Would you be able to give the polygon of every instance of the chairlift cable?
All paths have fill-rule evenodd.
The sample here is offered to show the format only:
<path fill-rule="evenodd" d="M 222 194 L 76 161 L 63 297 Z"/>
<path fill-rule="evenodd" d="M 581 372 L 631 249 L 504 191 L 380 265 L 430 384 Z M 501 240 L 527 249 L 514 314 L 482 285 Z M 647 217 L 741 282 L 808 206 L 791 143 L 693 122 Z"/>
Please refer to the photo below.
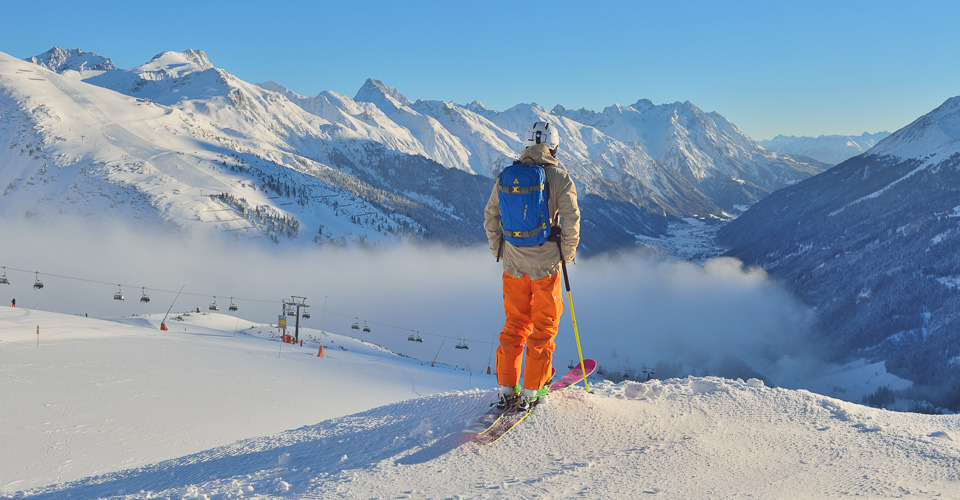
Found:
<path fill-rule="evenodd" d="M 34 284 L 34 288 L 41 288 L 44 284 L 40 281 L 39 276 L 56 278 L 108 286 L 118 286 L 119 291 L 117 295 L 122 294 L 122 287 L 137 287 L 134 285 L 119 283 L 115 281 L 106 281 L 55 273 L 48 273 L 6 266 L 2 266 L 2 276 L 6 277 L 6 270 L 27 273 L 34 273 L 36 280 Z M 141 286 L 142 293 L 141 302 L 148 302 L 142 298 L 147 296 L 147 292 L 175 294 L 173 302 L 164 317 L 165 320 L 172 309 L 175 302 L 182 295 L 202 298 L 216 296 L 209 293 L 204 293 L 184 290 L 185 284 L 178 290 Z M 472 343 L 485 344 L 492 346 L 497 343 L 488 341 L 469 339 L 429 331 L 417 330 L 418 336 L 422 335 L 444 339 L 468 341 Z M 369 325 L 400 330 L 404 332 L 410 332 L 410 328 L 390 323 L 380 321 L 365 319 L 364 322 Z M 275 304 L 275 299 L 252 298 L 233 296 L 231 301 L 267 304 Z M 330 310 L 325 308 L 324 314 L 332 314 L 344 317 L 354 317 L 359 320 L 358 316 Z"/>

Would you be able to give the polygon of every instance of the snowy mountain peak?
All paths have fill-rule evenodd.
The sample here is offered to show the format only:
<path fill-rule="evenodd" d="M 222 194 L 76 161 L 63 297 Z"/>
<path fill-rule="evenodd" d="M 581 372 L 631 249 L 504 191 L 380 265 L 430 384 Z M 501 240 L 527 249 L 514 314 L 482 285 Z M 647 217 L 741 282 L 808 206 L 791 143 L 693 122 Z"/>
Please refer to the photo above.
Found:
<path fill-rule="evenodd" d="M 870 154 L 889 155 L 903 159 L 910 158 L 932 157 L 943 158 L 960 152 L 960 95 L 948 99 L 937 108 L 886 138 L 869 151 Z"/>
<path fill-rule="evenodd" d="M 111 60 L 98 55 L 94 53 L 88 53 L 84 52 L 80 49 L 65 49 L 58 47 L 53 47 L 45 53 L 25 59 L 25 60 L 44 67 L 58 73 L 62 73 L 67 70 L 80 71 L 108 71 L 117 69 Z"/>
<path fill-rule="evenodd" d="M 481 114 L 488 109 L 483 105 L 481 101 L 475 100 L 465 106 L 465 108 L 475 113 Z"/>
<path fill-rule="evenodd" d="M 575 110 L 570 109 L 558 104 L 551 111 L 551 115 L 560 116 L 586 124 L 591 124 L 595 123 L 601 114 L 595 111 L 582 108 Z"/>
<path fill-rule="evenodd" d="M 140 67 L 145 69 L 152 68 L 163 68 L 176 73 L 181 76 L 188 73 L 208 70 L 214 67 L 203 50 L 188 49 L 183 52 L 168 51 L 161 53 L 153 57 L 150 62 Z"/>
<path fill-rule="evenodd" d="M 648 99 L 640 99 L 635 103 L 630 106 L 630 107 L 635 109 L 641 112 L 644 112 L 654 107 L 654 103 Z"/>
<path fill-rule="evenodd" d="M 382 109 L 385 107 L 396 110 L 404 106 L 408 106 L 413 103 L 397 89 L 386 85 L 381 81 L 374 79 L 367 79 L 354 98 L 355 101 L 370 102 L 375 104 Z"/>
<path fill-rule="evenodd" d="M 108 72 L 84 79 L 85 82 L 129 95 L 149 99 L 161 104 L 170 105 L 185 100 L 227 95 L 232 89 L 229 76 L 225 71 L 215 68 L 202 50 L 189 49 L 183 52 L 167 51 L 154 56 L 149 62 L 134 68 Z"/>

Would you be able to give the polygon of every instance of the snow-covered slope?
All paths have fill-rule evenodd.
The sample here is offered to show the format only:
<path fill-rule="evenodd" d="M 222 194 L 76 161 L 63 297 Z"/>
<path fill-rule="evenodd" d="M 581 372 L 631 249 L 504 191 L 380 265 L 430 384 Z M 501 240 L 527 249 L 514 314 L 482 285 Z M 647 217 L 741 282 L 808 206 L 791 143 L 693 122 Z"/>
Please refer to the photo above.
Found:
<path fill-rule="evenodd" d="M 779 135 L 772 139 L 759 141 L 760 145 L 768 150 L 798 156 L 805 156 L 831 165 L 835 165 L 863 153 L 888 136 L 889 132 L 884 131 L 876 133 L 864 133 L 858 136 L 824 135 L 816 137 L 803 137 Z"/>
<path fill-rule="evenodd" d="M 18 192 L 16 200 L 0 196 L 0 212 L 7 216 L 53 216 L 62 211 L 86 213 L 122 212 L 124 217 L 155 220 L 183 231 L 228 231 L 238 237 L 302 242 L 384 245 L 405 238 L 476 244 L 484 239 L 478 220 L 493 177 L 522 150 L 521 135 L 534 120 L 551 120 L 562 132 L 561 161 L 577 181 L 585 214 L 583 251 L 587 254 L 635 246 L 638 236 L 663 236 L 669 217 L 727 218 L 772 191 L 819 172 L 818 165 L 767 152 L 716 113 L 706 113 L 690 103 L 616 105 L 597 113 L 521 104 L 502 112 L 485 109 L 478 101 L 468 105 L 426 100 L 412 102 L 399 91 L 371 78 L 352 98 L 328 91 L 308 99 L 273 83 L 252 85 L 213 65 L 203 51 L 163 52 L 139 67 L 117 70 L 108 60 L 84 52 L 55 49 L 26 63 L 0 54 L 0 110 L 7 118 L 0 133 L 6 167 L 0 181 L 5 193 Z"/>
<path fill-rule="evenodd" d="M 55 47 L 40 55 L 29 58 L 29 61 L 58 73 L 63 73 L 69 70 L 87 74 L 96 74 L 100 72 L 113 70 L 117 69 L 111 60 L 93 53 L 87 53 L 79 49 L 63 49 L 59 47 Z"/>
<path fill-rule="evenodd" d="M 580 386 L 552 395 L 525 422 L 488 448 L 467 442 L 459 430 L 494 399 L 493 378 L 400 358 L 344 337 L 327 334 L 324 358 L 316 357 L 317 345 L 288 346 L 268 337 L 269 328 L 223 315 L 194 314 L 172 322 L 170 332 L 159 332 L 155 316 L 108 321 L 4 307 L 0 311 L 0 350 L 5 358 L 0 386 L 5 402 L 0 414 L 0 496 L 15 498 L 219 498 L 544 497 L 633 498 L 655 494 L 669 498 L 736 497 L 953 497 L 960 486 L 960 418 L 956 415 L 933 416 L 877 410 L 802 391 L 771 388 L 754 379 L 745 381 L 707 377 L 615 383 L 594 380 L 589 395 Z"/>
<path fill-rule="evenodd" d="M 730 253 L 750 264 L 759 264 L 777 277 L 787 280 L 804 301 L 818 310 L 824 343 L 841 345 L 837 352 L 885 360 L 890 372 L 925 385 L 945 406 L 960 407 L 960 312 L 960 301 L 956 293 L 960 268 L 958 219 L 960 206 L 960 96 L 952 99 L 885 139 L 864 154 L 847 161 L 814 178 L 771 195 L 720 231 L 721 242 L 733 248 Z"/>
<path fill-rule="evenodd" d="M 882 141 L 869 151 L 870 154 L 880 156 L 890 156 L 900 160 L 923 159 L 925 168 L 938 163 L 960 152 L 960 95 L 949 99 L 940 106 Z"/>
<path fill-rule="evenodd" d="M 61 75 L 0 53 L 0 103 L 5 119 L 0 123 L 4 168 L 0 173 L 0 212 L 4 217 L 53 216 L 62 211 L 156 221 L 187 231 L 227 231 L 239 237 L 295 241 L 382 244 L 396 241 L 401 234 L 428 236 L 438 221 L 477 218 L 471 205 L 460 197 L 446 195 L 437 185 L 452 183 L 476 192 L 489 190 L 489 181 L 451 170 L 423 158 L 396 153 L 370 140 L 328 141 L 341 135 L 341 128 L 306 112 L 283 97 L 242 81 L 210 65 L 202 51 L 160 54 L 149 63 L 136 69 L 101 72 L 84 80 L 75 71 Z M 470 240 L 466 232 L 452 232 L 450 242 Z M 416 172 L 417 182 L 397 182 L 394 177 L 409 177 Z M 351 170 L 342 164 L 362 162 L 364 167 Z"/>

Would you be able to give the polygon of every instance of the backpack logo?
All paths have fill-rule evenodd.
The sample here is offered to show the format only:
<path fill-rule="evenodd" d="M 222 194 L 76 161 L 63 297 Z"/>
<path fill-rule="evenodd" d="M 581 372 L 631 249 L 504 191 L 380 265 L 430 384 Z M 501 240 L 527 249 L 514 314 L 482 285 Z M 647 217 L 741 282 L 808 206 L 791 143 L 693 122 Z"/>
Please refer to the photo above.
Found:
<path fill-rule="evenodd" d="M 509 165 L 500 175 L 498 199 L 500 212 L 500 225 L 505 240 L 517 246 L 536 246 L 545 242 L 550 233 L 550 225 L 548 215 L 548 187 L 544 170 L 540 165 L 518 164 Z"/>

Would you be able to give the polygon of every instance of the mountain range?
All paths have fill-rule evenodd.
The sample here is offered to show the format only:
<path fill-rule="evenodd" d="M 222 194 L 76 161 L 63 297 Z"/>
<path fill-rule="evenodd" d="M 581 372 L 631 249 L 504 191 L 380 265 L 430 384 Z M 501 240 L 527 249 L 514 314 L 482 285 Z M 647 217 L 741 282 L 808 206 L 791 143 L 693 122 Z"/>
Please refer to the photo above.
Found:
<path fill-rule="evenodd" d="M 770 140 L 762 140 L 758 143 L 766 149 L 795 156 L 805 156 L 831 165 L 835 165 L 865 152 L 891 133 L 882 131 L 875 133 L 864 133 L 859 136 L 831 135 L 822 135 L 817 137 L 793 136 L 779 135 Z"/>
<path fill-rule="evenodd" d="M 522 134 L 534 120 L 549 120 L 561 130 L 560 161 L 576 181 L 583 210 L 581 254 L 613 252 L 668 233 L 668 223 L 685 217 L 727 222 L 717 238 L 731 256 L 761 267 L 786 284 L 817 312 L 821 344 L 839 360 L 860 357 L 887 362 L 888 370 L 941 396 L 942 406 L 960 408 L 960 389 L 954 381 L 960 373 L 960 304 L 955 293 L 960 283 L 958 186 L 960 182 L 960 98 L 954 98 L 860 154 L 835 165 L 765 149 L 717 113 L 705 112 L 689 102 L 656 105 L 646 99 L 597 111 L 521 103 L 504 111 L 489 110 L 478 101 L 467 104 L 411 99 L 380 81 L 368 79 L 353 98 L 329 91 L 305 98 L 275 83 L 250 84 L 213 65 L 202 51 L 164 52 L 137 68 L 119 69 L 99 55 L 57 48 L 25 61 L 0 52 L 0 219 L 44 220 L 66 213 L 131 220 L 177 233 L 207 231 L 243 240 L 299 244 L 387 246 L 406 239 L 466 246 L 483 242 L 480 217 L 495 175 L 522 150 Z"/>
<path fill-rule="evenodd" d="M 931 393 L 946 394 L 945 407 L 960 408 L 960 278 L 960 128 L 960 97 L 954 97 L 864 152 L 819 175 L 773 193 L 719 231 L 719 242 L 731 248 L 729 254 L 761 267 L 790 284 L 803 299 L 817 311 L 823 343 L 842 356 L 858 355 L 886 361 L 889 371 L 931 389 Z"/>
<path fill-rule="evenodd" d="M 0 128 L 4 167 L 0 175 L 0 216 L 49 216 L 65 211 L 83 214 L 117 214 L 126 218 L 154 221 L 175 231 L 213 230 L 244 238 L 316 243 L 385 245 L 404 238 L 466 245 L 483 241 L 479 217 L 496 174 L 522 150 L 521 135 L 534 120 L 549 120 L 561 130 L 560 161 L 577 182 L 584 214 L 582 251 L 586 254 L 635 247 L 638 237 L 663 236 L 668 221 L 686 217 L 726 220 L 770 193 L 820 172 L 826 164 L 766 151 L 719 114 L 704 112 L 690 102 L 656 105 L 644 99 L 629 106 L 613 105 L 599 112 L 521 103 L 505 111 L 488 110 L 478 101 L 469 104 L 407 99 L 400 91 L 370 78 L 352 99 L 329 90 L 307 98 L 274 83 L 250 84 L 213 65 L 202 51 L 164 52 L 137 68 L 117 69 L 109 59 L 85 51 L 54 48 L 25 62 L 0 53 L 0 110 L 6 118 Z"/>

